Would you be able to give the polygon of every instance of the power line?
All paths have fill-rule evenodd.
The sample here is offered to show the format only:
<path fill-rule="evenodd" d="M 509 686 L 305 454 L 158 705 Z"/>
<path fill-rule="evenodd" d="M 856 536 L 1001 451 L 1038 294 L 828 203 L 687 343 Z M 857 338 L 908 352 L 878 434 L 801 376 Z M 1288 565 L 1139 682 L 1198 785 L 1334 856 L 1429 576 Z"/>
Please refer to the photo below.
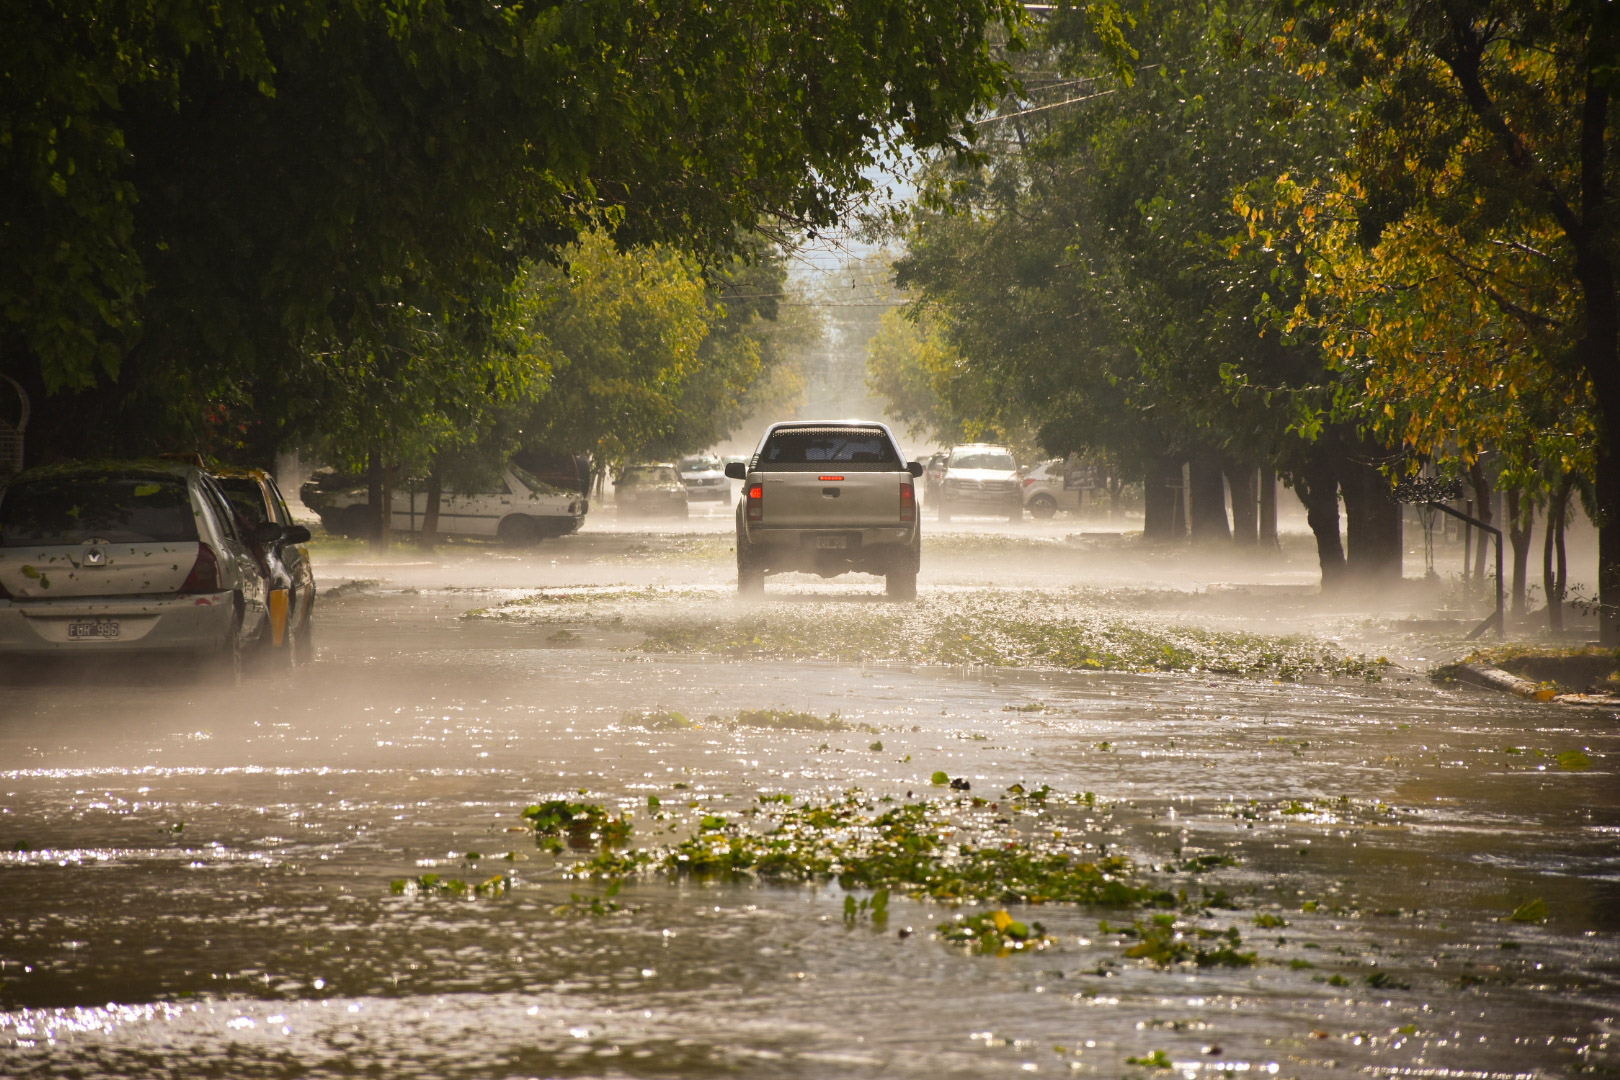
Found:
<path fill-rule="evenodd" d="M 974 121 L 976 125 L 984 125 L 1011 118 L 1024 116 L 1062 106 L 1091 100 L 1117 93 L 1112 89 L 1092 94 L 1034 107 L 1011 113 L 1006 113 L 983 119 Z"/>

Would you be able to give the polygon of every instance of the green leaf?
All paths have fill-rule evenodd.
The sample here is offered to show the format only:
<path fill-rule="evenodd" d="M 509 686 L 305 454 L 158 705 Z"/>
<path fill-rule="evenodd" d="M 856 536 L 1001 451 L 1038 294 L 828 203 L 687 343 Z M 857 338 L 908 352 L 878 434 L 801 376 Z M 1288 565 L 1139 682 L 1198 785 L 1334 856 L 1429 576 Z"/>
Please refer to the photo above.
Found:
<path fill-rule="evenodd" d="M 1509 921 L 1528 923 L 1537 923 L 1545 921 L 1551 915 L 1548 906 L 1542 898 L 1535 898 L 1520 905 L 1507 917 Z"/>

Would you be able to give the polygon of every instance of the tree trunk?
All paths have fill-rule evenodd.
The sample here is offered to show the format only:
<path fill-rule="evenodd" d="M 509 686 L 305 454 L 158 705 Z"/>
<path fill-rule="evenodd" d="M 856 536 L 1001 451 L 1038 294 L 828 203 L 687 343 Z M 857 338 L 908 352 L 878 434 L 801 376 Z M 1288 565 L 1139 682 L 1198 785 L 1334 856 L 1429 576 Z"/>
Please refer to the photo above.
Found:
<path fill-rule="evenodd" d="M 1226 492 L 1221 466 L 1213 454 L 1204 453 L 1193 456 L 1189 468 L 1189 513 L 1192 541 L 1197 542 L 1217 541 L 1231 543 L 1232 535 L 1226 507 Z"/>
<path fill-rule="evenodd" d="M 373 443 L 368 450 L 367 461 L 367 487 L 371 546 L 375 550 L 382 551 L 388 548 L 391 519 L 390 509 L 391 491 L 380 445 Z"/>
<path fill-rule="evenodd" d="M 1185 524 L 1178 509 L 1183 497 L 1181 481 L 1182 462 L 1178 458 L 1165 457 L 1157 460 L 1149 469 L 1144 486 L 1144 515 L 1143 540 L 1149 542 L 1172 542 L 1183 538 Z"/>
<path fill-rule="evenodd" d="M 1107 482 L 1110 501 L 1108 515 L 1110 521 L 1118 520 L 1122 512 L 1122 498 L 1123 480 L 1115 471 L 1108 477 Z"/>
<path fill-rule="evenodd" d="M 1232 512 L 1232 533 L 1234 546 L 1241 548 L 1255 548 L 1259 542 L 1255 484 L 1257 471 L 1249 466 L 1235 465 L 1225 471 L 1227 483 L 1231 492 Z"/>
<path fill-rule="evenodd" d="M 1469 466 L 1468 476 L 1475 495 L 1476 517 L 1487 525 L 1494 525 L 1492 492 L 1489 480 L 1477 460 Z M 1487 577 L 1486 563 L 1491 535 L 1482 529 L 1474 556 L 1473 577 L 1483 585 Z"/>
<path fill-rule="evenodd" d="M 1507 527 L 1513 557 L 1511 610 L 1514 615 L 1522 616 L 1526 611 L 1527 573 L 1527 564 L 1534 519 L 1534 504 L 1517 486 L 1506 490 L 1506 505 Z"/>
<path fill-rule="evenodd" d="M 430 551 L 434 549 L 437 539 L 442 501 L 442 470 L 437 455 L 428 475 L 424 510 L 418 543 L 421 549 Z"/>
<path fill-rule="evenodd" d="M 1280 547 L 1277 526 L 1277 477 L 1275 468 L 1269 465 L 1262 468 L 1259 475 L 1259 542 L 1261 546 L 1271 550 Z"/>
<path fill-rule="evenodd" d="M 1600 444 L 1594 474 L 1595 500 L 1601 516 L 1598 525 L 1598 568 L 1600 641 L 1606 647 L 1620 646 L 1620 455 Z M 1605 420 L 1605 439 L 1614 438 L 1606 432 L 1620 432 L 1620 405 Z"/>
<path fill-rule="evenodd" d="M 1542 559 L 1543 585 L 1546 596 L 1549 629 L 1557 633 L 1563 630 L 1563 606 L 1564 588 L 1566 583 L 1563 538 L 1564 521 L 1572 477 L 1565 475 L 1550 495 L 1546 517 Z M 1555 573 L 1554 554 L 1556 550 L 1557 556 L 1557 570 Z"/>
<path fill-rule="evenodd" d="M 1347 574 L 1363 581 L 1376 582 L 1400 581 L 1404 558 L 1401 507 L 1394 499 L 1387 479 L 1373 465 L 1347 460 L 1340 475 L 1347 520 Z"/>
<path fill-rule="evenodd" d="M 1322 577 L 1322 587 L 1325 592 L 1338 588 L 1345 578 L 1345 556 L 1340 537 L 1337 475 L 1332 462 L 1326 455 L 1319 455 L 1306 464 L 1294 481 L 1294 487 L 1306 508 L 1308 524 L 1315 537 Z"/>
<path fill-rule="evenodd" d="M 1568 593 L 1567 563 L 1566 556 L 1565 539 L 1568 516 L 1568 486 L 1560 503 L 1555 542 L 1555 584 L 1561 608 Z M 1560 612 L 1560 628 L 1562 625 L 1562 612 Z"/>

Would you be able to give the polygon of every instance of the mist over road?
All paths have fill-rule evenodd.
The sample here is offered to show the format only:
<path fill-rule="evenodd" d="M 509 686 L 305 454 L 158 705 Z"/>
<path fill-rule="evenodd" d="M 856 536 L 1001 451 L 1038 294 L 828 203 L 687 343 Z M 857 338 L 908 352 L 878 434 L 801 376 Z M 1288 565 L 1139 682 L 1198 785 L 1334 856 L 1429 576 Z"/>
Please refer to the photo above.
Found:
<path fill-rule="evenodd" d="M 1436 599 L 1319 598 L 1307 537 L 1262 561 L 1160 553 L 1065 522 L 927 524 L 918 603 L 887 603 L 879 578 L 771 578 L 763 602 L 737 601 L 726 510 L 670 526 L 593 521 L 583 533 L 521 552 L 473 543 L 376 555 L 336 543 L 319 553 L 318 660 L 301 670 L 252 672 L 238 690 L 173 667 L 27 673 L 5 689 L 0 750 L 0 1074 L 26 1076 L 849 1076 L 1240 1074 L 1523 1076 L 1613 1070 L 1620 991 L 1620 806 L 1614 717 L 1430 683 L 1427 669 L 1461 652 L 1456 629 L 1402 627 Z M 621 849 L 597 833 L 537 831 L 524 808 L 549 803 L 594 807 L 631 828 Z M 839 875 L 875 869 L 874 837 L 903 844 L 931 875 L 876 888 Z M 1037 895 L 1085 872 L 1135 890 L 1095 904 Z M 772 876 L 756 860 L 773 842 L 784 861 L 837 852 L 828 873 Z M 1001 911 L 1013 926 L 960 945 L 964 920 Z M 679 864 L 700 855 L 737 871 L 694 873 Z M 1000 867 L 988 893 L 967 870 Z"/>

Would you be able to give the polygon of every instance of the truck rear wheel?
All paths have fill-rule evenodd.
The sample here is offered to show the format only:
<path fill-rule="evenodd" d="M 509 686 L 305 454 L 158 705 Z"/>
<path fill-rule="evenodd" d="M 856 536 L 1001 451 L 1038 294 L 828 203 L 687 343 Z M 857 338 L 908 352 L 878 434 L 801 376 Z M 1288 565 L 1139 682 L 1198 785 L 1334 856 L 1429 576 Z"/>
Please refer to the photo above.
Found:
<path fill-rule="evenodd" d="M 764 568 L 757 560 L 746 541 L 739 539 L 737 543 L 737 588 L 739 596 L 755 598 L 762 596 L 764 591 Z"/>
<path fill-rule="evenodd" d="M 885 577 L 886 595 L 893 600 L 909 601 L 916 599 L 918 570 L 914 565 L 889 571 Z"/>

